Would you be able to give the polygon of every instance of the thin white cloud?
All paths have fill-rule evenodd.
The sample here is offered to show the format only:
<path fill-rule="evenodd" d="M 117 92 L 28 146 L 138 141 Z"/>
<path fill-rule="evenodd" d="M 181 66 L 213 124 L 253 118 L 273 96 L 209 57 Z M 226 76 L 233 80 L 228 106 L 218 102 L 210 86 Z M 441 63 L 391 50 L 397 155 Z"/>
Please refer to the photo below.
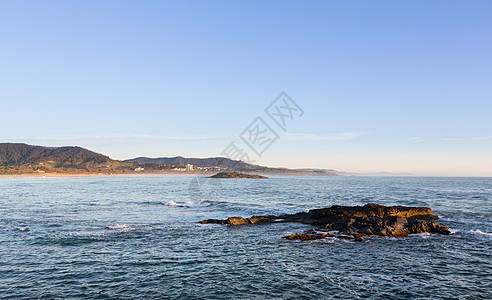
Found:
<path fill-rule="evenodd" d="M 342 133 L 334 133 L 326 134 L 318 135 L 320 134 L 298 133 L 285 133 L 282 137 L 282 139 L 290 140 L 305 141 L 344 141 L 353 139 L 358 137 L 362 135 L 362 133 L 352 132 L 344 132 Z"/>
<path fill-rule="evenodd" d="M 456 138 L 444 138 L 445 141 L 481 141 L 492 140 L 492 136 L 483 136 L 479 137 L 474 137 Z"/>

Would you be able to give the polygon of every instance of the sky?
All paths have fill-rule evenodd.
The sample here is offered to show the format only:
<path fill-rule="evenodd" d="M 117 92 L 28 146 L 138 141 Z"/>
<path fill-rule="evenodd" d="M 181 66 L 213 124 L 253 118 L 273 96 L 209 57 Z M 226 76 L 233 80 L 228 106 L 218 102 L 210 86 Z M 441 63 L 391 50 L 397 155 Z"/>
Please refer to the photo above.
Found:
<path fill-rule="evenodd" d="M 325 168 L 358 173 L 390 172 L 429 176 L 492 176 L 492 6 L 490 1 L 142 1 L 48 1 L 0 0 L 0 142 L 18 142 L 48 146 L 78 145 L 120 159 L 139 157 L 210 157 L 230 155 L 230 144 L 248 155 L 248 161 L 263 165 L 294 168 Z M 282 91 L 298 106 L 293 115 L 285 118 L 286 126 L 281 127 L 264 111 L 272 103 L 276 108 Z M 258 156 L 249 133 L 259 119 L 275 137 Z"/>

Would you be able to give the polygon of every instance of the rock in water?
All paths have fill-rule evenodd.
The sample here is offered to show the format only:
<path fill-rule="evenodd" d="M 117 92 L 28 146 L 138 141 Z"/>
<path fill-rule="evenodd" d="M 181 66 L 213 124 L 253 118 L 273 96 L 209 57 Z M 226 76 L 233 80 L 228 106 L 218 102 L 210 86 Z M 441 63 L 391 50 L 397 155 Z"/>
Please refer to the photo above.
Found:
<path fill-rule="evenodd" d="M 224 220 L 210 219 L 204 220 L 199 222 L 199 223 L 204 224 L 212 224 L 233 225 L 245 225 L 250 224 L 267 223 L 271 223 L 276 221 L 276 217 L 274 216 L 268 215 L 265 215 L 261 216 L 253 216 L 249 218 L 237 217 L 228 217 L 230 218 Z"/>
<path fill-rule="evenodd" d="M 236 172 L 221 172 L 209 177 L 212 178 L 244 178 L 261 179 L 265 179 L 269 177 L 259 175 L 251 174 Z"/>
<path fill-rule="evenodd" d="M 332 237 L 335 235 L 331 233 L 318 234 L 300 233 L 295 233 L 285 237 L 283 237 L 292 240 L 311 240 L 320 239 L 328 237 Z"/>
<path fill-rule="evenodd" d="M 426 232 L 436 233 L 448 235 L 450 232 L 449 228 L 435 221 L 439 218 L 434 214 L 430 208 L 424 207 L 386 206 L 375 204 L 368 204 L 363 206 L 333 206 L 328 208 L 316 209 L 305 212 L 276 216 L 267 215 L 263 216 L 254 216 L 250 218 L 232 217 L 225 220 L 216 220 L 212 219 L 201 221 L 202 224 L 212 223 L 234 225 L 241 225 L 280 222 L 296 222 L 318 226 L 316 229 L 312 229 L 306 233 L 297 233 L 284 237 L 293 240 L 309 240 L 325 238 L 334 235 L 326 232 L 339 232 L 337 237 L 354 239 L 361 242 L 363 236 L 372 235 L 398 237 L 402 237 L 412 234 Z"/>

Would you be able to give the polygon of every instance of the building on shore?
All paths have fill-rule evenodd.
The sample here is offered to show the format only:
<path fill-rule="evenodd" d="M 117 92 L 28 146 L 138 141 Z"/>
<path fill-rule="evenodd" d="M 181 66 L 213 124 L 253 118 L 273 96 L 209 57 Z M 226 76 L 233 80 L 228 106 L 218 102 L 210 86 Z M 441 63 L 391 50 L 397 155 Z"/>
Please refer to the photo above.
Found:
<path fill-rule="evenodd" d="M 193 171 L 194 170 L 194 166 L 191 164 L 187 164 L 186 167 L 186 171 Z"/>

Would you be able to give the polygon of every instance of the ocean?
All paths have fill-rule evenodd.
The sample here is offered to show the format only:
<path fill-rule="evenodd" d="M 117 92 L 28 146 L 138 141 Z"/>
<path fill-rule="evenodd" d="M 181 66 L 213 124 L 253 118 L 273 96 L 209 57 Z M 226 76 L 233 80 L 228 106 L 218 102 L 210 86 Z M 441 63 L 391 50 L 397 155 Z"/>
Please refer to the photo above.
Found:
<path fill-rule="evenodd" d="M 55 299 L 59 298 L 124 299 L 146 298 L 171 299 L 327 299 L 333 298 L 424 299 L 492 299 L 492 178 L 350 177 L 271 177 L 267 179 L 209 179 L 190 176 L 101 176 L 97 177 L 35 178 L 0 178 L 0 299 Z M 368 203 L 431 207 L 444 225 L 451 227 L 453 235 L 418 234 L 403 238 L 369 237 L 360 242 L 331 238 L 313 241 L 290 241 L 281 237 L 303 231 L 313 226 L 291 223 L 281 223 L 233 227 L 214 224 L 196 224 L 202 219 L 292 213 L 336 205 L 363 205 Z"/>

